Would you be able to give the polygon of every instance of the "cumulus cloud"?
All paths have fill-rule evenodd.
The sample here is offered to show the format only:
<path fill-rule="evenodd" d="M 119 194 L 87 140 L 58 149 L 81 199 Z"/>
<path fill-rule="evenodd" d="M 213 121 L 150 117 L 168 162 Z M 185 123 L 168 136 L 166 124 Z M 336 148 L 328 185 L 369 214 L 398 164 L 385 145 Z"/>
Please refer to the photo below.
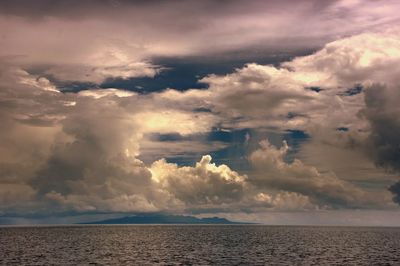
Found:
<path fill-rule="evenodd" d="M 177 111 L 171 110 L 167 110 L 159 112 L 144 112 L 137 115 L 136 118 L 140 122 L 144 132 L 157 132 L 162 134 L 178 132 L 182 135 L 186 135 L 191 134 L 208 132 L 211 128 L 213 120 L 215 120 L 212 114 L 207 114 L 199 115 L 192 112 Z M 172 128 L 171 125 L 175 125 Z"/>
<path fill-rule="evenodd" d="M 161 159 L 148 166 L 136 158 L 141 152 L 141 143 L 146 133 L 157 132 L 174 132 L 182 135 L 206 131 L 209 126 L 214 124 L 211 113 L 189 113 L 186 104 L 175 104 L 180 99 L 172 96 L 176 94 L 169 91 L 155 95 L 140 95 L 113 89 L 105 90 L 91 90 L 78 93 L 59 93 L 49 80 L 12 68 L 5 71 L 2 93 L 4 103 L 1 115 L 10 126 L 1 133 L 15 141 L 9 145 L 2 145 L 4 159 L 9 152 L 19 152 L 24 155 L 16 155 L 17 161 L 3 160 L 2 182 L 3 186 L 2 209 L 4 213 L 23 211 L 27 206 L 37 212 L 119 212 L 190 211 L 205 212 L 215 210 L 227 212 L 250 211 L 315 209 L 333 206 L 366 206 L 370 204 L 359 199 L 364 192 L 329 175 L 321 175 L 317 170 L 298 161 L 288 165 L 283 158 L 288 149 L 278 150 L 265 142 L 262 148 L 251 155 L 250 159 L 257 169 L 268 172 L 268 177 L 250 176 L 238 173 L 226 165 L 213 164 L 209 155 L 205 156 L 194 166 L 179 166 Z M 165 115 L 167 122 L 156 124 L 152 128 L 152 115 L 157 117 Z M 20 151 L 16 150 L 15 140 L 24 143 Z M 196 100 L 192 103 L 201 104 L 205 102 Z M 184 95 L 198 94 L 192 91 Z M 34 149 L 33 143 L 42 149 Z M 282 180 L 277 182 L 273 178 Z"/>
<path fill-rule="evenodd" d="M 390 28 L 379 31 L 368 32 L 332 42 L 327 44 L 320 50 L 308 56 L 297 57 L 291 61 L 283 63 L 278 67 L 270 65 L 249 64 L 226 76 L 210 75 L 200 80 L 210 86 L 210 92 L 202 97 L 208 97 L 216 111 L 223 113 L 229 117 L 235 119 L 235 123 L 244 127 L 268 125 L 283 128 L 295 128 L 303 130 L 317 131 L 327 127 L 334 128 L 355 126 L 363 131 L 367 125 L 357 114 L 365 106 L 362 88 L 366 90 L 375 82 L 383 82 L 387 84 L 393 84 L 397 82 L 398 64 L 400 57 L 400 43 L 398 28 Z M 358 86 L 362 91 L 352 94 L 348 92 Z"/>
<path fill-rule="evenodd" d="M 57 106 L 64 106 L 64 104 L 70 102 L 69 97 L 64 97 L 57 92 L 51 84 L 45 79 L 34 79 L 27 72 L 15 67 L 7 67 L 4 63 L 0 69 L 0 94 L 1 92 L 0 116 L 2 127 L 0 134 L 0 156 L 1 174 L 0 179 L 4 182 L 11 182 L 15 183 L 22 182 L 31 176 L 34 171 L 39 167 L 48 155 L 51 146 L 56 136 L 61 132 L 60 127 L 56 125 L 62 118 L 63 114 L 59 111 Z M 68 113 L 69 107 L 65 106 L 64 110 Z"/>
<path fill-rule="evenodd" d="M 312 204 L 309 197 L 300 193 L 281 190 L 277 190 L 273 187 L 261 187 L 250 177 L 246 175 L 242 175 L 232 170 L 226 165 L 218 165 L 211 163 L 212 157 L 206 154 L 194 167 L 186 166 L 180 167 L 172 163 L 168 163 L 164 160 L 160 160 L 153 163 L 150 168 L 153 180 L 157 183 L 159 187 L 168 192 L 184 204 L 185 208 L 190 211 L 205 212 L 209 210 L 223 212 L 238 212 L 242 211 L 253 212 L 260 212 L 270 210 L 303 210 L 318 209 L 318 203 Z"/>
<path fill-rule="evenodd" d="M 290 68 L 302 71 L 310 71 L 314 73 L 324 73 L 328 78 L 320 84 L 327 84 L 327 88 L 332 88 L 336 90 L 360 84 L 363 90 L 360 94 L 341 97 L 354 100 L 342 103 L 351 107 L 343 110 L 352 110 L 353 119 L 345 122 L 342 118 L 342 124 L 351 129 L 344 134 L 334 133 L 326 134 L 326 130 L 321 134 L 314 134 L 325 141 L 336 145 L 357 148 L 365 152 L 377 165 L 398 173 L 399 167 L 399 153 L 398 149 L 399 143 L 399 122 L 396 114 L 400 112 L 397 102 L 400 96 L 398 90 L 400 83 L 398 76 L 400 57 L 400 48 L 399 27 L 384 29 L 378 32 L 369 32 L 327 44 L 322 50 L 310 56 L 298 58 L 284 65 Z M 339 112 L 341 118 L 349 113 L 347 112 Z"/>
<path fill-rule="evenodd" d="M 165 131 L 181 134 L 198 130 L 192 116 L 181 113 L 166 105 L 157 110 L 148 97 L 113 89 L 105 90 L 91 90 L 79 93 L 61 93 L 45 78 L 29 74 L 16 67 L 5 65 L 1 73 L 1 84 L 2 104 L 0 115 L 5 127 L 1 133 L 1 172 L 0 181 L 2 185 L 1 210 L 10 212 L 20 210 L 27 206 L 39 212 L 47 210 L 52 211 L 155 211 L 164 210 L 176 205 L 175 199 L 168 200 L 168 194 L 157 187 L 152 179 L 150 169 L 135 157 L 140 153 L 140 142 L 146 133 Z M 168 113 L 168 122 L 154 128 L 144 125 L 141 114 L 146 114 L 147 119 L 151 120 L 151 115 L 159 116 Z M 180 123 L 179 127 L 170 129 L 170 123 Z M 195 118 L 202 120 L 200 113 Z"/>
<path fill-rule="evenodd" d="M 312 55 L 295 58 L 293 61 L 282 64 L 286 67 L 300 73 L 298 74 L 322 77 L 317 79 L 318 84 L 323 87 L 339 88 L 344 87 L 348 88 L 356 84 L 362 84 L 366 85 L 372 82 L 382 82 L 389 83 L 398 78 L 394 75 L 398 68 L 397 63 L 400 59 L 400 50 L 399 27 L 389 27 L 375 31 L 371 31 L 335 41 L 327 44 L 320 50 Z"/>
<path fill-rule="evenodd" d="M 316 94 L 312 92 L 304 92 L 304 88 L 290 78 L 290 72 L 285 69 L 278 69 L 272 66 L 263 66 L 255 64 L 249 64 L 241 69 L 237 69 L 235 73 L 224 76 L 210 75 L 200 81 L 209 84 L 217 103 L 222 103 L 221 109 L 231 108 L 235 111 L 242 111 L 239 113 L 258 115 L 260 108 L 264 110 L 266 114 L 272 113 L 276 110 L 280 111 L 279 107 L 283 105 L 291 105 L 294 109 L 296 105 L 313 98 Z M 246 105 L 251 102 L 251 106 Z"/>
<path fill-rule="evenodd" d="M 250 156 L 250 160 L 259 172 L 254 177 L 253 182 L 259 187 L 267 187 L 296 192 L 310 197 L 313 201 L 332 206 L 350 206 L 357 207 L 370 204 L 375 204 L 380 202 L 380 200 L 374 202 L 373 198 L 362 190 L 351 184 L 340 179 L 333 173 L 321 173 L 314 167 L 303 164 L 300 160 L 296 159 L 291 163 L 284 162 L 284 158 L 287 153 L 289 148 L 285 141 L 280 149 L 276 148 L 266 140 L 260 143 L 261 148 L 253 152 Z"/>
<path fill-rule="evenodd" d="M 343 154 L 357 158 L 359 163 L 357 172 L 347 171 L 346 179 L 372 180 L 362 173 L 364 169 L 372 169 L 367 175 L 374 173 L 376 180 L 381 179 L 382 184 L 387 184 L 395 178 L 375 169 L 368 160 L 373 160 L 378 165 L 391 170 L 398 170 L 398 120 L 395 114 L 399 112 L 397 105 L 399 80 L 397 75 L 400 56 L 400 41 L 397 27 L 372 31 L 328 43 L 322 49 L 311 55 L 298 57 L 277 67 L 268 65 L 249 64 L 233 73 L 223 76 L 211 75 L 201 80 L 210 85 L 210 91 L 216 102 L 210 95 L 203 95 L 210 98 L 211 107 L 218 111 L 221 117 L 225 118 L 224 124 L 229 127 L 271 127 L 278 130 L 295 129 L 306 131 L 311 137 L 307 151 L 324 156 L 324 163 L 318 163 L 316 157 L 303 152 L 302 156 L 308 159 L 314 158 L 314 162 L 326 170 L 343 168 L 344 164 L 334 156 L 326 156 L 320 152 L 334 146 L 336 155 Z M 371 158 L 368 159 L 361 152 Z"/>
<path fill-rule="evenodd" d="M 1 180 L 4 194 L 4 201 L 8 202 L 10 198 L 19 199 L 14 204 L 24 206 L 24 198 L 30 196 L 30 205 L 34 209 L 41 209 L 44 203 L 41 198 L 49 193 L 67 195 L 72 191 L 74 186 L 79 187 L 79 181 L 90 175 L 99 175 L 98 166 L 102 165 L 105 172 L 112 168 L 110 160 L 115 160 L 121 152 L 128 150 L 133 153 L 137 150 L 136 143 L 131 139 L 135 137 L 133 122 L 126 119 L 123 113 L 118 115 L 119 110 L 115 103 L 98 100 L 95 104 L 91 98 L 74 95 L 60 94 L 45 78 L 38 78 L 18 69 L 12 68 L 3 70 L 4 75 L 2 79 L 2 102 L 1 117 L 6 126 L 2 132 L 1 145 L 1 165 L 2 171 Z M 124 179 L 123 173 L 129 177 L 130 170 L 122 171 L 120 162 L 116 168 L 120 171 L 119 178 Z M 108 123 L 111 127 L 107 129 L 103 123 Z M 140 178 L 146 178 L 146 175 L 139 173 Z M 106 179 L 99 178 L 97 182 L 102 182 Z M 104 187 L 106 192 L 108 186 L 101 183 Z M 106 112 L 117 111 L 113 115 Z M 81 191 L 85 191 L 85 186 L 81 186 Z M 4 204 L 1 208 L 7 208 L 8 204 Z M 12 187 L 14 193 L 8 192 Z M 97 109 L 102 104 L 103 108 Z M 111 125 L 113 118 L 115 123 Z"/>
<path fill-rule="evenodd" d="M 243 184 L 248 177 L 242 176 L 231 170 L 228 166 L 224 165 L 217 166 L 211 163 L 211 156 L 206 155 L 197 163 L 195 167 L 179 167 L 175 164 L 170 164 L 163 160 L 158 161 L 152 164 L 151 169 L 153 175 L 153 179 L 160 183 L 162 187 L 169 191 L 182 201 L 195 206 L 201 205 L 230 203 L 240 201 L 243 196 L 244 191 Z"/>
<path fill-rule="evenodd" d="M 270 207 L 271 210 L 289 211 L 310 210 L 315 210 L 319 208 L 319 206 L 312 203 L 311 202 L 309 197 L 295 192 L 281 191 L 281 192 L 270 194 L 264 192 L 260 192 L 252 198 L 256 201 L 251 205 L 259 207 Z"/>
<path fill-rule="evenodd" d="M 285 141 L 280 149 L 265 141 L 248 156 L 255 172 L 241 173 L 226 165 L 213 164 L 209 155 L 204 156 L 193 166 L 180 166 L 162 159 L 148 165 L 137 158 L 152 141 L 145 136 L 153 133 L 186 136 L 209 132 L 214 127 L 241 128 L 269 128 L 279 133 L 289 129 L 303 130 L 313 138 L 308 144 L 323 143 L 368 154 L 380 165 L 398 171 L 399 146 L 398 95 L 398 68 L 400 57 L 400 44 L 397 29 L 370 32 L 329 43 L 312 55 L 297 58 L 280 66 L 249 64 L 227 75 L 209 75 L 199 81 L 209 84 L 208 89 L 180 92 L 173 90 L 144 95 L 113 89 L 84 91 L 77 93 L 61 93 L 51 81 L 51 77 L 61 80 L 100 83 L 108 78 L 121 77 L 154 76 L 160 68 L 151 64 L 148 58 L 161 55 L 207 54 L 210 50 L 226 51 L 231 38 L 218 34 L 226 30 L 235 32 L 242 22 L 244 31 L 255 26 L 258 33 L 266 21 L 232 10 L 225 18 L 230 21 L 214 32 L 213 27 L 199 29 L 194 25 L 195 38 L 182 41 L 180 29 L 163 35 L 164 28 L 148 34 L 145 22 L 132 30 L 118 18 L 107 26 L 103 35 L 98 32 L 104 25 L 96 15 L 87 19 L 80 18 L 79 23 L 68 21 L 71 16 L 59 10 L 48 17 L 38 11 L 31 23 L 19 17 L 22 11 L 10 8 L 7 12 L 18 16 L 1 16 L 1 23 L 9 26 L 2 43 L 7 56 L 0 70 L 0 117 L 5 129 L 0 132 L 1 212 L 25 211 L 24 205 L 35 211 L 116 212 L 188 211 L 259 212 L 270 210 L 304 210 L 330 208 L 363 208 L 390 207 L 390 193 L 381 187 L 371 188 L 327 169 L 323 171 L 303 160 L 286 161 L 289 149 Z M 243 37 L 233 40 L 233 48 L 250 46 L 269 38 L 279 39 L 278 32 L 272 32 L 273 37 L 260 36 L 249 30 L 249 41 Z M 348 3 L 334 1 L 318 8 L 325 10 L 348 10 Z M 179 146 L 166 147 L 182 154 L 201 145 Z M 179 18 L 176 25 L 164 25 L 175 29 L 186 28 L 186 19 Z M 24 36 L 34 40 L 47 39 L 45 43 L 16 42 Z M 166 19 L 175 14 L 173 9 L 161 10 Z M 389 188 L 397 200 L 397 184 Z M 145 4 L 138 9 L 153 10 L 154 6 Z M 373 11 L 364 25 L 373 24 Z M 215 42 L 197 42 L 211 36 Z M 145 41 L 137 43 L 136 36 L 144 36 Z M 272 11 L 282 6 L 269 4 Z M 391 10 L 381 9 L 382 14 L 390 14 Z M 253 11 L 260 3 L 248 7 Z M 161 26 L 165 19 L 153 23 Z M 210 112 L 194 112 L 201 108 Z M 277 19 L 276 25 L 286 24 Z M 74 32 L 76 25 L 82 26 Z M 206 148 L 200 147 L 207 154 Z"/>

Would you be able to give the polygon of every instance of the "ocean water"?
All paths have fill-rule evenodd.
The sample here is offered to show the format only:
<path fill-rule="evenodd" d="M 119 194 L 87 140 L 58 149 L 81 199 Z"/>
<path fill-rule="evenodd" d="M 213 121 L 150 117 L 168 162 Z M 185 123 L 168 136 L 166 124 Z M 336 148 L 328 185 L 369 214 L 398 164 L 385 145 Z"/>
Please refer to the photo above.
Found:
<path fill-rule="evenodd" d="M 0 227 L 0 264 L 5 265 L 400 265 L 400 228 L 340 227 L 304 227 L 282 226 L 238 225 L 123 225 L 116 226 L 102 225 L 88 226 L 21 227 Z"/>

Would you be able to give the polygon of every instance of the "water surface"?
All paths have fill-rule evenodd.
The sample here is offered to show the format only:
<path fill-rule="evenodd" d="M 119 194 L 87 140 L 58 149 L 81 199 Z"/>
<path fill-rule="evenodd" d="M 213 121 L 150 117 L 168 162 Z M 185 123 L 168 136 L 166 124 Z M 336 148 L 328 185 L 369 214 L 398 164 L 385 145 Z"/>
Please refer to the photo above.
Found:
<path fill-rule="evenodd" d="M 121 225 L 115 226 L 88 225 L 84 226 L 24 227 L 0 227 L 0 263 L 4 265 L 143 265 L 400 265 L 400 228 L 340 227 L 304 227 L 282 226 L 238 225 Z"/>

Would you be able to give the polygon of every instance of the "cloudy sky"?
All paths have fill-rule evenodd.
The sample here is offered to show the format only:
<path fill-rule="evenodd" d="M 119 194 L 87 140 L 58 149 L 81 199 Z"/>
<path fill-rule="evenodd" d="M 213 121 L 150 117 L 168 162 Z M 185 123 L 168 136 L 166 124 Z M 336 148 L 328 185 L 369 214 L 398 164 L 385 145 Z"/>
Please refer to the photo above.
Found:
<path fill-rule="evenodd" d="M 99 0 L 68 1 L 54 0 L 3 0 L 0 6 L 0 223 L 66 223 L 142 213 L 166 213 L 224 217 L 234 220 L 282 224 L 400 225 L 400 13 L 400 2 L 393 0 L 266 1 L 224 0 L 153 0 L 147 1 Z"/>

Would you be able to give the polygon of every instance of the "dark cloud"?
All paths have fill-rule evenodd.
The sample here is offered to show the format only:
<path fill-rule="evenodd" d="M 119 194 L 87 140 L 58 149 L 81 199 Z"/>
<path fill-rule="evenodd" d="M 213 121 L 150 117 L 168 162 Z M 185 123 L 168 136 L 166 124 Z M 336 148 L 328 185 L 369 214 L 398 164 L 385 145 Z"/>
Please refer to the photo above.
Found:
<path fill-rule="evenodd" d="M 363 112 L 370 123 L 371 128 L 371 132 L 368 139 L 369 154 L 372 156 L 378 166 L 383 167 L 388 170 L 396 173 L 400 173 L 400 117 L 399 119 L 400 108 L 398 104 L 398 99 L 400 99 L 400 95 L 398 90 L 398 86 L 379 84 L 374 84 L 365 91 L 365 99 L 366 107 Z M 396 203 L 400 204 L 400 182 L 397 182 L 389 187 L 389 191 L 394 195 L 393 200 Z"/>
<path fill-rule="evenodd" d="M 360 93 L 362 93 L 363 89 L 362 85 L 357 85 L 352 88 L 347 89 L 342 95 L 347 96 L 351 96 L 356 95 Z"/>
<path fill-rule="evenodd" d="M 284 159 L 289 149 L 286 142 L 278 149 L 265 140 L 260 143 L 261 148 L 253 152 L 250 156 L 250 161 L 258 173 L 249 178 L 249 182 L 255 184 L 258 188 L 267 187 L 299 193 L 310 198 L 312 203 L 323 205 L 327 204 L 332 207 L 339 208 L 346 206 L 346 208 L 358 208 L 362 206 L 379 206 L 381 199 L 374 199 L 373 194 L 369 194 L 352 184 L 337 177 L 334 172 L 320 173 L 314 166 L 310 166 L 297 159 L 287 164 Z"/>
<path fill-rule="evenodd" d="M 398 100 L 400 97 L 399 91 L 397 86 L 393 87 L 379 84 L 375 84 L 365 91 L 365 99 L 366 107 L 363 113 L 364 113 L 370 124 L 371 130 L 369 140 L 371 147 L 370 151 L 377 164 L 390 170 L 400 171 L 400 117 L 399 119 L 400 108 L 398 104 Z"/>
<path fill-rule="evenodd" d="M 291 1 L 287 0 L 278 2 L 272 1 L 264 1 L 258 0 L 249 2 L 242 0 L 224 0 L 220 1 L 212 0 L 200 1 L 190 0 L 186 1 L 178 0 L 85 0 L 72 0 L 68 1 L 62 0 L 39 0 L 35 1 L 23 0 L 5 0 L 0 2 L 0 13 L 3 14 L 32 17 L 33 18 L 39 18 L 47 16 L 56 16 L 74 18 L 86 18 L 96 15 L 101 16 L 114 14 L 117 12 L 121 12 L 127 9 L 139 9 L 143 10 L 156 8 L 162 12 L 171 11 L 178 8 L 178 11 L 187 11 L 187 13 L 195 17 L 199 14 L 206 15 L 206 10 L 209 16 L 213 16 L 217 14 L 255 11 L 260 8 L 276 10 L 285 6 L 304 5 L 313 10 L 320 11 L 337 1 L 332 0 L 328 1 L 307 0 L 299 1 L 295 4 Z"/>
<path fill-rule="evenodd" d="M 16 0 L 5 0 L 0 2 L 0 14 L 21 16 L 33 19 L 42 18 L 48 16 L 71 18 L 80 18 L 84 19 L 94 15 L 99 12 L 108 10 L 112 12 L 112 9 L 122 9 L 126 6 L 128 1 L 114 0 L 74 0 L 70 1 L 60 0 L 40 0 L 36 1 Z M 138 4 L 145 2 L 143 1 L 134 1 Z"/>
<path fill-rule="evenodd" d="M 101 38 L 106 45 L 111 40 L 120 48 L 129 47 L 132 53 L 139 53 L 147 59 L 161 56 L 219 54 L 223 52 L 232 52 L 229 56 L 241 56 L 237 51 L 253 51 L 257 50 L 261 53 L 279 50 L 281 52 L 296 49 L 312 49 L 318 47 L 340 35 L 353 33 L 383 23 L 399 15 L 388 12 L 372 19 L 368 12 L 375 7 L 377 1 L 364 1 L 361 8 L 358 2 L 347 4 L 342 1 L 333 0 L 327 1 L 308 0 L 296 1 L 246 1 L 242 0 L 226 1 L 207 0 L 203 1 L 190 0 L 186 1 L 176 0 L 169 1 L 157 0 L 152 1 L 94 0 L 73 1 L 49 0 L 28 1 L 20 0 L 6 0 L 0 2 L 0 15 L 4 24 L 3 40 L 8 48 L 8 42 L 20 40 L 19 34 L 31 39 L 24 31 L 42 36 L 47 34 L 47 38 L 39 37 L 40 41 L 54 39 L 54 43 L 36 43 L 34 52 L 41 54 L 43 48 L 45 54 L 52 54 L 53 49 L 57 49 L 60 58 L 60 51 L 79 53 L 72 48 L 70 42 L 84 52 L 87 44 L 93 49 L 98 45 L 96 38 Z M 28 55 L 29 49 L 22 49 L 14 54 Z M 39 20 L 26 22 L 23 18 Z M 395 5 L 390 0 L 387 5 Z"/>
<path fill-rule="evenodd" d="M 400 204 L 400 181 L 394 184 L 389 187 L 389 191 L 394 195 L 393 200 L 396 203 Z"/>

